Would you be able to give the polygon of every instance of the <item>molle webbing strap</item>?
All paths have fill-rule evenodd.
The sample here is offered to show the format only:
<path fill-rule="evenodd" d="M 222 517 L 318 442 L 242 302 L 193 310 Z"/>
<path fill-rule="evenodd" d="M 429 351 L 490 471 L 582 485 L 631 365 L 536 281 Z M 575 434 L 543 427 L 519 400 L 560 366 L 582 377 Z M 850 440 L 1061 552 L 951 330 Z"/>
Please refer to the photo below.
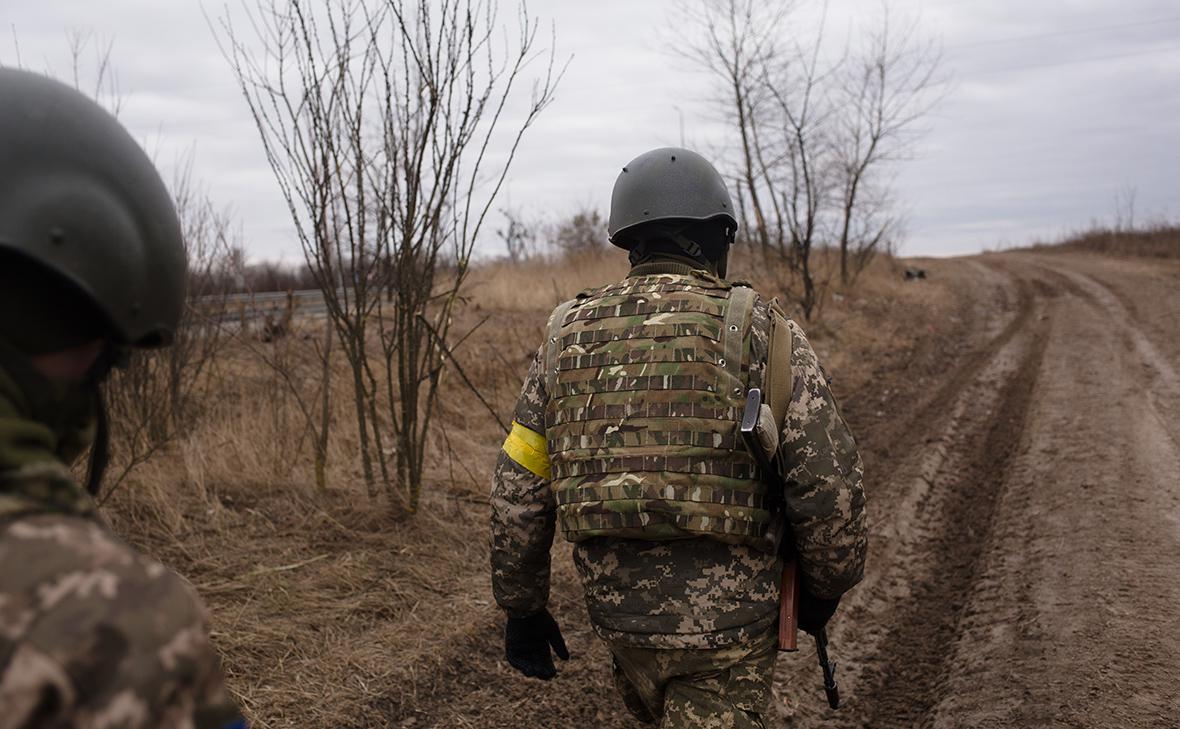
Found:
<path fill-rule="evenodd" d="M 612 392 L 673 390 L 688 391 L 715 392 L 717 388 L 715 378 L 692 375 L 654 375 L 650 376 L 620 377 L 609 379 L 590 379 L 579 381 L 559 383 L 557 393 L 550 393 L 550 397 L 563 398 L 577 395 Z"/>
<path fill-rule="evenodd" d="M 639 338 L 694 337 L 701 337 L 715 341 L 720 341 L 721 331 L 717 328 L 697 323 L 683 323 L 679 324 L 655 325 L 645 325 L 617 328 L 607 328 L 585 331 L 575 332 L 561 336 L 557 343 L 559 351 L 574 345 L 594 344 Z M 554 344 L 551 339 L 550 344 Z"/>
<path fill-rule="evenodd" d="M 556 492 L 556 500 L 559 505 L 593 502 L 605 502 L 631 500 L 639 498 L 676 502 L 729 505 L 753 509 L 767 509 L 771 498 L 763 493 L 703 485 L 666 483 L 638 488 L 632 484 L 612 485 L 590 484 L 574 490 Z"/>
<path fill-rule="evenodd" d="M 577 449 L 665 446 L 685 446 L 703 448 L 735 449 L 737 442 L 736 436 L 712 432 L 681 430 L 658 431 L 650 430 L 626 430 L 614 429 L 607 432 L 599 425 L 597 429 L 581 428 L 589 432 L 576 432 L 571 428 L 562 435 L 554 439 L 554 453 Z"/>
<path fill-rule="evenodd" d="M 560 331 L 569 310 L 577 303 L 579 299 L 572 299 L 559 305 L 552 314 L 549 322 L 546 343 L 546 350 L 545 359 L 543 363 L 546 388 L 551 397 L 556 388 L 556 380 L 557 364 L 560 352 L 565 347 L 561 343 Z"/>
<path fill-rule="evenodd" d="M 721 541 L 745 544 L 761 545 L 773 550 L 773 543 L 766 538 L 767 526 L 761 521 L 718 516 L 707 516 L 684 513 L 670 514 L 655 512 L 637 513 L 633 511 L 598 511 L 588 514 L 567 511 L 560 515 L 563 532 L 569 540 L 574 541 L 602 535 L 606 533 L 625 534 L 631 530 L 633 538 L 647 538 L 646 534 L 658 525 L 667 524 L 674 526 L 676 538 L 711 534 Z"/>
<path fill-rule="evenodd" d="M 748 328 L 756 295 L 754 289 L 744 286 L 736 286 L 731 291 L 729 307 L 726 313 L 722 338 L 725 361 L 725 368 L 737 383 L 745 384 L 742 379 L 741 369 L 745 333 Z M 733 394 L 742 394 L 740 391 Z"/>
<path fill-rule="evenodd" d="M 718 317 L 722 315 L 723 306 L 719 303 L 687 299 L 663 302 L 635 301 L 613 305 L 580 308 L 573 317 L 573 321 L 593 320 L 602 318 L 623 317 L 664 313 L 683 312 L 705 313 Z"/>
<path fill-rule="evenodd" d="M 725 460 L 700 456 L 675 456 L 649 455 L 641 456 L 599 457 L 582 460 L 561 460 L 553 465 L 552 476 L 557 479 L 613 473 L 677 473 L 703 475 L 748 480 L 756 478 L 754 466 L 747 460 Z"/>
<path fill-rule="evenodd" d="M 625 353 L 608 352 L 604 353 L 568 355 L 559 357 L 558 368 L 562 371 L 610 366 L 651 363 L 672 363 L 703 362 L 716 365 L 720 359 L 715 353 L 686 347 L 687 348 L 669 349 L 639 348 L 629 350 Z"/>
<path fill-rule="evenodd" d="M 724 292 L 729 290 L 733 287 L 727 283 L 720 283 L 714 284 L 707 281 L 697 280 L 680 282 L 666 281 L 649 281 L 642 279 L 633 279 L 625 283 L 612 286 L 592 292 L 591 296 L 597 300 L 604 299 L 615 296 L 630 296 L 660 293 L 660 294 L 686 292 L 699 294 L 713 292 Z"/>
<path fill-rule="evenodd" d="M 557 410 L 554 425 L 591 420 L 612 420 L 617 421 L 628 418 L 692 418 L 710 420 L 736 421 L 740 419 L 743 409 L 738 407 L 716 407 L 705 404 L 692 402 L 664 403 L 654 402 L 633 404 L 607 404 L 565 408 Z"/>
<path fill-rule="evenodd" d="M 766 534 L 771 521 L 765 485 L 756 478 L 756 467 L 736 436 L 744 403 L 747 346 L 755 296 L 753 290 L 703 275 L 673 275 L 655 272 L 587 293 L 573 308 L 557 310 L 550 322 L 545 364 L 550 407 L 546 433 L 552 485 L 563 533 L 576 541 L 596 536 L 651 539 L 677 539 L 703 535 L 762 548 L 774 546 Z"/>

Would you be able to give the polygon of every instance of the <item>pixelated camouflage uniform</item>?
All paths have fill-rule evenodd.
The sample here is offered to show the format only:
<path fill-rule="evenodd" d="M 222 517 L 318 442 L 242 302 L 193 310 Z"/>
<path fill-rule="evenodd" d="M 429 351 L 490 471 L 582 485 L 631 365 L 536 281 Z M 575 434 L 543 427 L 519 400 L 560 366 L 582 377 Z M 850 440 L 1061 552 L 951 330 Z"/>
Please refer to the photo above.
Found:
<path fill-rule="evenodd" d="M 774 655 L 757 649 L 773 643 L 781 565 L 777 550 L 707 538 L 657 541 L 600 537 L 575 542 L 574 559 L 582 579 L 593 630 L 607 642 L 615 656 L 616 676 L 628 705 L 636 714 L 665 717 L 665 726 L 756 726 L 768 698 Z M 780 535 L 784 517 L 793 535 L 807 589 L 820 598 L 836 598 L 861 580 L 867 543 L 861 461 L 807 337 L 793 321 L 790 366 L 794 384 L 780 439 L 787 489 L 772 532 Z M 548 601 L 550 548 L 557 522 L 557 504 L 546 470 L 522 455 L 521 437 L 534 451 L 522 451 L 538 462 L 547 463 L 543 436 L 553 424 L 544 370 L 545 345 L 538 351 L 527 376 L 514 415 L 517 446 L 501 452 L 494 475 L 492 506 L 492 568 L 495 599 L 511 617 L 524 617 L 543 609 Z M 697 712 L 716 684 L 718 666 L 743 677 L 712 693 L 716 718 L 705 723 L 684 723 L 679 718 L 689 710 L 675 698 L 691 683 L 692 667 L 714 666 L 713 685 L 707 682 L 687 694 L 694 697 Z M 765 373 L 771 317 L 769 302 L 755 298 L 745 349 L 749 359 L 742 363 L 751 382 L 759 382 Z M 704 274 L 684 275 L 681 265 L 649 264 L 633 269 L 628 280 L 685 282 L 699 281 Z"/>
<path fill-rule="evenodd" d="M 238 727 L 245 726 L 224 687 L 217 657 L 209 641 L 204 610 L 191 588 L 176 574 L 125 545 L 97 518 L 91 498 L 77 485 L 61 459 L 69 436 L 28 417 L 28 400 L 4 370 L 0 368 L 0 729 L 42 727 L 137 729 Z"/>

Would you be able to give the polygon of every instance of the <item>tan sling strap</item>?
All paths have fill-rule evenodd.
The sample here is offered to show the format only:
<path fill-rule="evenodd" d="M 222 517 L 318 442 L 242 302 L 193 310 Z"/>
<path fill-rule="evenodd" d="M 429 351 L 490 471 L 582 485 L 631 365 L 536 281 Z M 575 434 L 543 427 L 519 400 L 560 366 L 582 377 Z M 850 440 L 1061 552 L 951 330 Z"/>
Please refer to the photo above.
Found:
<path fill-rule="evenodd" d="M 792 334 L 785 315 L 776 299 L 770 303 L 771 327 L 768 347 L 765 380 L 763 388 L 767 402 L 772 412 L 776 426 L 781 430 L 793 393 L 793 381 L 791 367 Z"/>
<path fill-rule="evenodd" d="M 753 289 L 747 286 L 736 285 L 731 291 L 722 334 L 724 357 L 724 368 L 733 378 L 733 382 L 742 383 L 741 367 L 743 356 L 744 335 L 748 328 L 757 294 Z M 727 393 L 732 396 L 744 394 L 744 390 Z M 738 383 L 731 386 L 738 387 Z"/>

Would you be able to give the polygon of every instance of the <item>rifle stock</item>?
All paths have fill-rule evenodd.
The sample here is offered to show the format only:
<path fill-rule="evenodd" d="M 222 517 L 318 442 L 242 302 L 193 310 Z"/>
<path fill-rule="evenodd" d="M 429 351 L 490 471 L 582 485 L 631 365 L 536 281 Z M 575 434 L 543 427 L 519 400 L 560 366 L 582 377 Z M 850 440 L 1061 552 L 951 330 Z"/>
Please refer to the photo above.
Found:
<path fill-rule="evenodd" d="M 784 538 L 781 554 L 783 561 L 779 597 L 778 645 L 780 651 L 797 651 L 798 614 L 801 585 L 797 562 L 792 551 L 789 538 Z M 761 438 L 758 429 L 761 422 L 762 394 L 760 389 L 752 388 L 749 392 L 740 430 L 744 443 L 757 463 L 763 478 L 781 492 L 781 485 L 774 454 L 767 453 L 766 449 L 770 444 Z M 777 448 L 777 433 L 767 437 Z"/>
<path fill-rule="evenodd" d="M 793 548 L 791 536 L 788 532 L 784 537 L 780 551 L 783 561 L 779 599 L 778 650 L 783 651 L 797 651 L 798 616 L 801 591 L 801 575 Z M 758 465 L 762 478 L 778 492 L 783 493 L 785 487 L 779 466 L 777 452 L 767 454 L 766 449 L 769 440 L 773 440 L 774 447 L 777 451 L 777 432 L 773 438 L 760 438 L 758 430 L 762 408 L 762 394 L 759 388 L 751 388 L 748 392 L 746 405 L 740 429 L 743 441 Z M 839 708 L 840 699 L 835 677 L 836 665 L 828 656 L 828 641 L 826 630 L 821 630 L 816 637 L 817 657 L 823 672 L 825 693 L 830 707 L 834 709 Z"/>
<path fill-rule="evenodd" d="M 778 650 L 792 652 L 798 650 L 797 641 L 800 588 L 800 577 L 795 559 L 789 555 L 784 555 L 779 598 Z"/>

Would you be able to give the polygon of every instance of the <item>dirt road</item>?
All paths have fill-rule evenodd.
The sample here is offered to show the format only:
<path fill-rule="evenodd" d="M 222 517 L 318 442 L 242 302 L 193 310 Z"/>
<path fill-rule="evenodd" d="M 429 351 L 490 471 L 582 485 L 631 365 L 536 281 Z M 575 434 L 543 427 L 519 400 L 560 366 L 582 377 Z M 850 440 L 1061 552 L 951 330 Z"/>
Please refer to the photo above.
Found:
<path fill-rule="evenodd" d="M 929 351 L 929 366 L 952 365 L 950 377 L 933 391 L 917 392 L 894 424 L 879 423 L 867 433 L 875 530 L 868 578 L 848 599 L 832 639 L 839 646 L 846 707 L 835 713 L 823 706 L 808 659 L 780 662 L 781 713 L 791 726 L 887 727 L 1179 727 L 1180 723 L 1180 384 L 1180 269 L 1067 255 L 1006 254 L 943 264 L 943 274 L 962 277 L 972 305 L 964 313 L 973 351 L 944 359 Z"/>
<path fill-rule="evenodd" d="M 830 636 L 846 705 L 836 713 L 826 708 L 812 651 L 779 658 L 775 703 L 776 725 L 806 727 L 1180 727 L 1180 266 L 1063 254 L 1011 253 L 928 263 L 932 281 L 949 281 L 962 294 L 945 327 L 916 350 L 875 367 L 875 381 L 844 395 L 845 410 L 865 453 L 873 529 L 868 576 L 845 600 Z M 567 637 L 577 658 L 549 685 L 517 678 L 500 662 L 499 619 L 492 610 L 419 700 L 375 707 L 399 726 L 632 727 L 610 685 L 605 652 L 589 634 L 568 560 L 558 559 L 553 604 L 568 625 Z"/>

